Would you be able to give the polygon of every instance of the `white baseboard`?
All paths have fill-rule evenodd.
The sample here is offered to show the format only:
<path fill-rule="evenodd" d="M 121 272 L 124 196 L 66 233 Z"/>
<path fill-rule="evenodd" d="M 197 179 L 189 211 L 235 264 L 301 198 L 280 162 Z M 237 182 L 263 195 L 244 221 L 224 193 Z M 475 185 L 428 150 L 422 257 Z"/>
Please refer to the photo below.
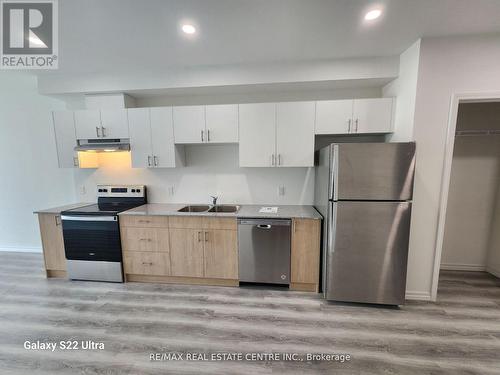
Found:
<path fill-rule="evenodd" d="M 446 270 L 467 271 L 483 271 L 487 270 L 485 265 L 475 264 L 467 264 L 447 263 L 441 263 L 440 268 L 442 270 Z"/>
<path fill-rule="evenodd" d="M 0 252 L 25 252 L 38 253 L 42 253 L 42 248 L 40 247 L 24 247 L 6 246 L 0 246 Z"/>
<path fill-rule="evenodd" d="M 406 291 L 405 299 L 410 300 L 429 301 L 431 301 L 432 300 L 431 295 L 429 292 L 411 291 Z"/>
<path fill-rule="evenodd" d="M 500 278 L 500 270 L 498 269 L 493 268 L 489 266 L 487 266 L 486 269 L 487 272 L 499 278 Z"/>

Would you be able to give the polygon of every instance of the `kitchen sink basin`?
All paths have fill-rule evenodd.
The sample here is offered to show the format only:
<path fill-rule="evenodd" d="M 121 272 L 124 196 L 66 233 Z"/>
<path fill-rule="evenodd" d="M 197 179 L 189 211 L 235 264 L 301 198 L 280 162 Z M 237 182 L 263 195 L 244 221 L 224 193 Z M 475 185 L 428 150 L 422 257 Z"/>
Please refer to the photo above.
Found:
<path fill-rule="evenodd" d="M 188 205 L 178 210 L 178 212 L 204 212 L 208 210 L 209 210 L 210 206 L 206 205 Z"/>
<path fill-rule="evenodd" d="M 240 206 L 236 205 L 217 205 L 210 208 L 208 212 L 221 213 L 233 213 L 237 212 L 240 208 Z"/>

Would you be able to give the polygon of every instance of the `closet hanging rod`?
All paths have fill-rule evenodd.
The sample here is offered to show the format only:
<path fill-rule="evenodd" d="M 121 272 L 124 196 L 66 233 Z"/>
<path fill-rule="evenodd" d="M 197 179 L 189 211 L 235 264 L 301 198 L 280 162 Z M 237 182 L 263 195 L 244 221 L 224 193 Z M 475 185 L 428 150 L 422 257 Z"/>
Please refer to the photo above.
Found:
<path fill-rule="evenodd" d="M 500 130 L 459 130 L 457 131 L 456 132 L 456 136 L 473 136 L 492 135 L 500 135 Z"/>

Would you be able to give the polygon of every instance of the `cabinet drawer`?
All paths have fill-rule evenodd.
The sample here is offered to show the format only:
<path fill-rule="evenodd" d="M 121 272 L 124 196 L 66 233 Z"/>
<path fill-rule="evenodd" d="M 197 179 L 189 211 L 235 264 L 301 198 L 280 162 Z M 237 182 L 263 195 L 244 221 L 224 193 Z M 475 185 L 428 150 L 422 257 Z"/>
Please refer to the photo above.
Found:
<path fill-rule="evenodd" d="M 167 228 L 151 228 L 129 227 L 123 227 L 121 231 L 121 239 L 123 251 L 138 251 L 161 252 L 169 252 L 169 232 Z"/>
<path fill-rule="evenodd" d="M 237 222 L 236 218 L 224 218 L 210 217 L 206 217 L 204 218 L 203 219 L 203 228 L 206 229 L 216 229 L 233 230 L 237 230 Z"/>
<path fill-rule="evenodd" d="M 126 274 L 149 275 L 163 275 L 167 276 L 170 275 L 170 262 L 168 254 L 163 253 L 145 252 L 124 252 L 124 269 Z"/>
<path fill-rule="evenodd" d="M 182 216 L 173 216 L 169 218 L 169 228 L 188 229 L 198 229 L 202 228 L 202 217 Z"/>
<path fill-rule="evenodd" d="M 131 215 L 120 215 L 120 222 L 121 226 L 128 227 L 149 227 L 147 228 L 156 227 L 163 227 L 168 228 L 168 216 L 153 216 Z"/>

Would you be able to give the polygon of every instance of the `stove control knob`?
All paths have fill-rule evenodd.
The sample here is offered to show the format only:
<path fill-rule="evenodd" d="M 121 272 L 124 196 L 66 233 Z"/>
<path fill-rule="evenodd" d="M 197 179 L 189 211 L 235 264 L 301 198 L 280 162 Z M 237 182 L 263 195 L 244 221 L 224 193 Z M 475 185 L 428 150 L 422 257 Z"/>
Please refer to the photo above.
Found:
<path fill-rule="evenodd" d="M 139 193 L 140 193 L 140 189 L 137 189 L 136 192 Z"/>
<path fill-rule="evenodd" d="M 98 189 L 98 192 L 103 192 L 103 189 Z"/>
<path fill-rule="evenodd" d="M 132 189 L 131 192 L 134 193 L 137 191 L 134 189 Z"/>

